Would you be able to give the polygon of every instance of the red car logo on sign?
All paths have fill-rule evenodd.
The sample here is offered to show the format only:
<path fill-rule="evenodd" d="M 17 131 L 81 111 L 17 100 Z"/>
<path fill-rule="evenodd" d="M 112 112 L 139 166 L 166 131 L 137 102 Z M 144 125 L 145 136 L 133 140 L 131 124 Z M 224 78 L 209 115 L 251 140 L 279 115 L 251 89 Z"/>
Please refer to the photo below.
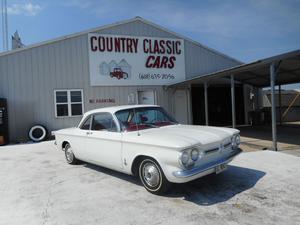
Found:
<path fill-rule="evenodd" d="M 113 72 L 110 72 L 110 77 L 113 77 L 111 78 L 116 77 L 118 79 L 127 79 L 128 77 L 128 73 L 127 73 L 121 70 L 123 69 L 120 68 L 114 68 Z"/>

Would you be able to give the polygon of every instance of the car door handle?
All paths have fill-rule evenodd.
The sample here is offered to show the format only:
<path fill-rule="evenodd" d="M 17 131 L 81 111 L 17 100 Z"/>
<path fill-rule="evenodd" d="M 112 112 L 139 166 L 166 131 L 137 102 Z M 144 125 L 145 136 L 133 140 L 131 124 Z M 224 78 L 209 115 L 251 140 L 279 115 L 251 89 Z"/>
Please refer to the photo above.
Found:
<path fill-rule="evenodd" d="M 88 135 L 91 135 L 93 133 L 89 131 L 85 133 Z"/>

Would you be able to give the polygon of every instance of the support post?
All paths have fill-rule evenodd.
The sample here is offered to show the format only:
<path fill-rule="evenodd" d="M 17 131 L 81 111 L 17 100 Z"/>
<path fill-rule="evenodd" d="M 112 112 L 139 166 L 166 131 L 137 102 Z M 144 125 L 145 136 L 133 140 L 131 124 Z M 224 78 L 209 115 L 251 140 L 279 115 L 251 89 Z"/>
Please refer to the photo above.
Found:
<path fill-rule="evenodd" d="M 236 126 L 236 121 L 235 106 L 235 92 L 234 77 L 235 76 L 231 75 L 231 100 L 232 116 L 232 127 L 235 128 Z"/>
<path fill-rule="evenodd" d="M 275 88 L 276 76 L 276 72 L 275 63 L 272 63 L 270 66 L 270 77 L 271 95 L 271 106 L 272 124 L 272 132 L 273 150 L 276 151 L 277 151 L 277 135 L 276 118 L 276 110 L 275 93 Z"/>
<path fill-rule="evenodd" d="M 208 109 L 208 96 L 207 91 L 208 93 L 207 88 L 208 90 L 207 81 L 205 81 L 204 84 L 204 91 L 205 107 L 205 123 L 207 127 L 209 124 Z"/>
<path fill-rule="evenodd" d="M 279 122 L 281 126 L 282 124 L 282 100 L 281 96 L 282 98 L 281 93 L 281 85 L 279 85 L 279 94 L 278 98 L 279 106 Z"/>

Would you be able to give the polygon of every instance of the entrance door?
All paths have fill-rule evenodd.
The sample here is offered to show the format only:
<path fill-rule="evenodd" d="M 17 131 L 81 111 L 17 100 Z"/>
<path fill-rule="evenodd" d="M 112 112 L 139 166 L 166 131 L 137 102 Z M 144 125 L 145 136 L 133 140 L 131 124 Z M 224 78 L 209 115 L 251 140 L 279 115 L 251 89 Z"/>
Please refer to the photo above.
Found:
<path fill-rule="evenodd" d="M 155 94 L 153 90 L 149 90 L 147 91 L 138 91 L 138 104 L 147 105 L 155 105 Z"/>
<path fill-rule="evenodd" d="M 177 90 L 174 94 L 174 114 L 175 118 L 179 123 L 184 124 L 188 124 L 188 116 L 189 112 L 188 107 L 188 91 L 186 90 Z"/>

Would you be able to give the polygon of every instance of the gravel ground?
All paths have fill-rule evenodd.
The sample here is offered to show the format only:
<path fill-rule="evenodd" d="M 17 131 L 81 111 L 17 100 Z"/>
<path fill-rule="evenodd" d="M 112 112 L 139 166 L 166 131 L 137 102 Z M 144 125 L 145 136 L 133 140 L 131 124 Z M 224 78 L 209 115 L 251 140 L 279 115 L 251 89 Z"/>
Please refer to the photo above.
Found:
<path fill-rule="evenodd" d="M 295 156 L 278 152 L 262 151 L 243 153 L 236 158 L 225 172 L 217 176 L 210 176 L 185 184 L 175 185 L 169 194 L 165 196 L 156 196 L 149 193 L 143 188 L 135 178 L 100 167 L 87 164 L 73 166 L 65 163 L 63 152 L 56 150 L 52 141 L 36 144 L 13 145 L 0 148 L 0 224 L 6 225 L 13 224 L 55 224 L 59 225 L 72 224 L 196 224 L 300 224 L 300 158 Z"/>

